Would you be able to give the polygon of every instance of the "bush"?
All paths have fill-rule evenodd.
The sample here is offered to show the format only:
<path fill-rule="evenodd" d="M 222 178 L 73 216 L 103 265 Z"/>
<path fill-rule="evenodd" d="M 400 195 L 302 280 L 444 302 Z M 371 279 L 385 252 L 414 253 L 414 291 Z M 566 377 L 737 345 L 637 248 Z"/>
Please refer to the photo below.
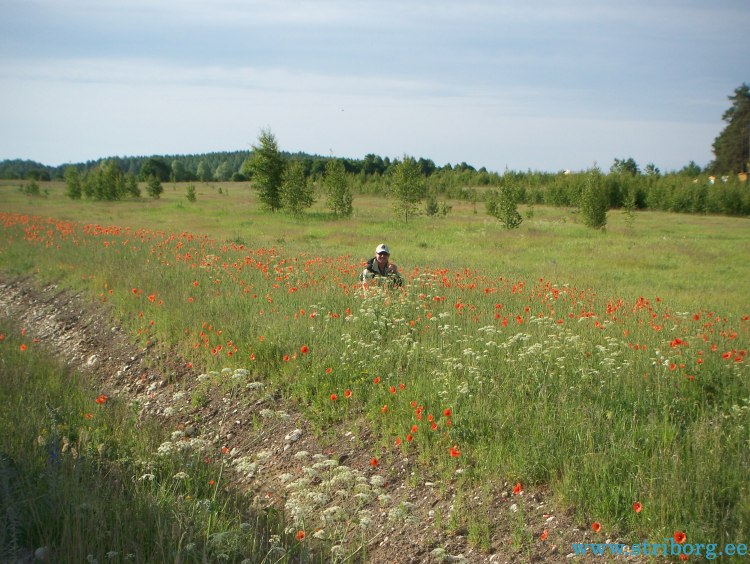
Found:
<path fill-rule="evenodd" d="M 523 220 L 517 208 L 517 191 L 508 184 L 501 187 L 499 191 L 491 190 L 488 194 L 485 203 L 488 214 L 499 219 L 506 229 L 514 229 L 520 227 Z"/>

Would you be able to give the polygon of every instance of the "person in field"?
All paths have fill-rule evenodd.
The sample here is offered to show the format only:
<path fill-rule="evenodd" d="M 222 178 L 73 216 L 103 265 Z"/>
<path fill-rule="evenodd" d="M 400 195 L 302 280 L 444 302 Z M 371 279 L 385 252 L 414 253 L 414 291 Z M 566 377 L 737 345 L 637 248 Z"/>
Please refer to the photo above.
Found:
<path fill-rule="evenodd" d="M 360 275 L 360 280 L 365 283 L 374 283 L 378 284 L 382 282 L 387 283 L 389 287 L 399 287 L 403 285 L 403 280 L 396 265 L 389 260 L 390 254 L 389 247 L 385 244 L 381 244 L 376 247 L 375 256 L 368 260 L 366 267 Z"/>

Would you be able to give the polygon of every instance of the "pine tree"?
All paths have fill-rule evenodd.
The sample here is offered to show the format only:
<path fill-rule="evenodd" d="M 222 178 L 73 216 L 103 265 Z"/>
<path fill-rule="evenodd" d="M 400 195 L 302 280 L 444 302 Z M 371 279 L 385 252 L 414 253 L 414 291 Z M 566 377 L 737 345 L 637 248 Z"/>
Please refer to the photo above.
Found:
<path fill-rule="evenodd" d="M 750 86 L 744 84 L 735 89 L 734 95 L 727 97 L 733 104 L 721 117 L 728 124 L 716 138 L 712 147 L 715 155 L 715 159 L 710 168 L 714 174 L 733 174 L 741 171 L 749 172 L 750 162 Z"/>
<path fill-rule="evenodd" d="M 593 169 L 586 174 L 579 207 L 583 222 L 587 226 L 596 229 L 604 229 L 607 223 L 608 197 L 604 185 L 601 172 L 597 169 Z"/>
<path fill-rule="evenodd" d="M 273 212 L 282 208 L 281 187 L 286 164 L 279 150 L 276 138 L 270 130 L 262 129 L 258 139 L 258 144 L 253 146 L 253 154 L 247 162 L 247 171 L 252 178 L 253 187 L 257 190 L 260 201 Z"/>
<path fill-rule="evenodd" d="M 146 184 L 146 188 L 147 192 L 151 197 L 155 199 L 159 199 L 162 192 L 164 191 L 159 178 L 153 175 L 147 178 Z"/>

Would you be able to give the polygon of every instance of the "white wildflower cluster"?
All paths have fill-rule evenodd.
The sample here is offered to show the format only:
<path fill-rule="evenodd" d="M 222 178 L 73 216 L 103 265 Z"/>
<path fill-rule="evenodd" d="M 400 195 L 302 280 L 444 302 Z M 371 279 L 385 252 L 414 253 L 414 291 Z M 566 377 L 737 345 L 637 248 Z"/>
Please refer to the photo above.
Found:
<path fill-rule="evenodd" d="M 234 464 L 236 471 L 248 478 L 253 478 L 257 473 L 259 468 L 259 464 L 253 460 L 251 456 L 243 456 L 245 457 L 240 457 L 234 460 Z"/>
<path fill-rule="evenodd" d="M 176 453 L 201 453 L 210 449 L 211 445 L 209 441 L 195 437 L 187 439 L 182 431 L 174 431 L 171 436 L 171 440 L 163 442 L 157 449 L 157 455 L 162 456 L 170 456 Z"/>
<path fill-rule="evenodd" d="M 231 380 L 235 382 L 243 382 L 246 380 L 249 373 L 246 369 L 239 368 L 234 370 L 231 374 Z"/>
<path fill-rule="evenodd" d="M 307 462 L 301 469 L 300 474 L 295 478 L 288 474 L 283 476 L 282 480 L 288 493 L 285 510 L 294 527 L 315 528 L 327 538 L 335 538 L 329 531 L 347 527 L 352 523 L 357 523 L 363 530 L 371 525 L 374 518 L 374 512 L 366 507 L 380 499 L 385 507 L 390 499 L 383 490 L 385 479 L 377 474 L 369 478 L 361 472 L 320 454 L 311 455 L 303 450 L 294 456 L 299 460 Z"/>
<path fill-rule="evenodd" d="M 185 391 L 178 391 L 173 394 L 172 400 L 175 404 L 176 403 L 182 402 L 187 400 L 189 394 Z"/>
<path fill-rule="evenodd" d="M 157 455 L 165 457 L 170 456 L 179 451 L 175 443 L 171 441 L 165 441 L 158 447 L 157 451 Z"/>

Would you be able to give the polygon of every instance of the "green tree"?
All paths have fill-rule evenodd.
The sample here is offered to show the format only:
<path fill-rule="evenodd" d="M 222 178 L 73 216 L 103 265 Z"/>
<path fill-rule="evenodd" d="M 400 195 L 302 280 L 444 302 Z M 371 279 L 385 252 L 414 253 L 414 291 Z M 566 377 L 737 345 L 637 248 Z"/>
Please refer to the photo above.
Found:
<path fill-rule="evenodd" d="M 293 160 L 284 170 L 280 192 L 280 196 L 282 207 L 294 215 L 301 215 L 304 209 L 309 208 L 314 202 L 314 194 L 312 184 L 308 182 L 304 170 L 304 164 L 298 160 Z"/>
<path fill-rule="evenodd" d="M 162 185 L 158 177 L 151 175 L 146 181 L 146 188 L 147 192 L 151 197 L 155 199 L 159 199 L 163 189 Z"/>
<path fill-rule="evenodd" d="M 195 203 L 197 199 L 195 186 L 192 183 L 187 186 L 186 192 L 186 196 L 187 200 L 191 203 Z"/>
<path fill-rule="evenodd" d="M 198 164 L 196 173 L 199 180 L 204 183 L 211 179 L 212 175 L 211 169 L 208 164 L 205 160 L 201 160 Z"/>
<path fill-rule="evenodd" d="M 587 172 L 584 178 L 584 183 L 580 198 L 579 207 L 583 222 L 587 226 L 596 229 L 605 229 L 607 221 L 608 198 L 601 172 L 596 168 Z"/>
<path fill-rule="evenodd" d="M 439 205 L 437 199 L 434 194 L 429 194 L 425 206 L 425 213 L 429 216 L 435 216 L 439 211 Z"/>
<path fill-rule="evenodd" d="M 338 159 L 332 159 L 326 163 L 323 182 L 326 189 L 328 207 L 336 216 L 348 217 L 352 215 L 353 211 L 353 195 L 348 183 L 344 163 Z"/>
<path fill-rule="evenodd" d="M 253 153 L 247 164 L 254 187 L 262 204 L 272 211 L 276 211 L 282 207 L 281 194 L 281 189 L 286 163 L 279 150 L 276 138 L 270 130 L 262 129 L 259 135 L 257 145 L 253 145 Z"/>
<path fill-rule="evenodd" d="M 187 176 L 185 166 L 183 162 L 177 159 L 173 159 L 171 163 L 171 182 L 180 182 L 187 179 Z"/>
<path fill-rule="evenodd" d="M 214 173 L 214 179 L 218 181 L 227 181 L 231 178 L 232 174 L 232 169 L 231 164 L 227 161 L 222 161 L 216 169 Z"/>
<path fill-rule="evenodd" d="M 678 173 L 694 178 L 698 177 L 701 174 L 702 170 L 700 166 L 692 160 L 688 164 L 678 171 Z"/>
<path fill-rule="evenodd" d="M 617 174 L 628 174 L 632 176 L 636 176 L 640 173 L 639 168 L 636 162 L 633 158 L 623 159 L 615 158 L 613 164 L 610 169 L 610 172 Z"/>
<path fill-rule="evenodd" d="M 39 185 L 36 179 L 32 178 L 25 184 L 21 186 L 21 190 L 25 195 L 30 196 L 40 196 L 41 194 Z"/>
<path fill-rule="evenodd" d="M 131 173 L 125 175 L 123 183 L 124 183 L 124 194 L 134 198 L 140 198 L 141 192 L 136 176 Z"/>
<path fill-rule="evenodd" d="M 65 167 L 64 178 L 66 186 L 66 195 L 70 198 L 76 200 L 80 200 L 82 196 L 82 185 L 81 176 L 77 168 L 72 166 Z"/>
<path fill-rule="evenodd" d="M 715 158 L 710 168 L 714 174 L 730 174 L 742 171 L 749 172 L 750 162 L 750 86 L 744 83 L 743 85 L 735 89 L 734 93 L 727 98 L 732 102 L 732 106 L 722 115 L 722 120 L 728 124 L 716 138 L 712 146 Z"/>
<path fill-rule="evenodd" d="M 390 192 L 395 198 L 394 208 L 398 214 L 403 214 L 406 224 L 408 221 L 409 217 L 417 214 L 419 204 L 425 196 L 426 192 L 426 184 L 417 161 L 411 157 L 405 156 L 402 161 L 398 162 L 394 167 L 391 174 L 390 183 Z"/>
<path fill-rule="evenodd" d="M 140 176 L 141 180 L 147 180 L 150 176 L 154 176 L 161 181 L 169 181 L 172 171 L 170 166 L 160 158 L 150 157 L 146 161 L 142 166 L 140 172 Z"/>
<path fill-rule="evenodd" d="M 124 176 L 122 171 L 115 160 L 108 160 L 102 165 L 102 169 L 99 186 L 100 190 L 100 199 L 112 201 L 121 199 L 124 192 Z"/>
<path fill-rule="evenodd" d="M 512 185 L 504 184 L 497 190 L 490 190 L 487 195 L 485 202 L 486 209 L 488 214 L 498 219 L 506 229 L 514 229 L 520 227 L 523 220 L 517 208 L 518 196 L 518 192 Z"/>

